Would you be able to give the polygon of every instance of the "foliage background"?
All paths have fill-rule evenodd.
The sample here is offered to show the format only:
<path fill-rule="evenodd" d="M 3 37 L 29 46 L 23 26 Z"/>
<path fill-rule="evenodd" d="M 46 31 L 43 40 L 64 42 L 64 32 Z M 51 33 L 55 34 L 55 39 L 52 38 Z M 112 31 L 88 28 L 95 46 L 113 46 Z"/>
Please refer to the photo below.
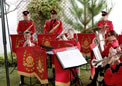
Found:
<path fill-rule="evenodd" d="M 50 10 L 54 10 L 53 9 L 57 11 L 57 13 L 61 14 L 59 13 L 61 12 L 61 8 L 60 4 L 61 0 L 33 0 L 28 4 L 27 8 L 29 11 L 31 15 L 30 15 L 32 20 L 35 22 L 36 30 L 37 32 L 42 33 L 43 31 L 43 27 L 46 20 L 50 18 Z"/>
<path fill-rule="evenodd" d="M 97 22 L 95 21 L 95 17 L 100 14 L 102 10 L 104 10 L 110 13 L 112 9 L 112 5 L 110 8 L 107 8 L 107 0 L 69 0 L 69 1 L 71 4 L 70 9 L 69 7 L 70 12 L 73 17 L 74 18 L 69 18 L 69 16 L 67 16 L 64 12 L 63 15 L 65 20 L 64 20 L 66 23 L 71 25 L 74 29 L 79 31 L 82 32 L 89 32 L 89 30 L 94 28 L 95 27 L 96 27 Z"/>

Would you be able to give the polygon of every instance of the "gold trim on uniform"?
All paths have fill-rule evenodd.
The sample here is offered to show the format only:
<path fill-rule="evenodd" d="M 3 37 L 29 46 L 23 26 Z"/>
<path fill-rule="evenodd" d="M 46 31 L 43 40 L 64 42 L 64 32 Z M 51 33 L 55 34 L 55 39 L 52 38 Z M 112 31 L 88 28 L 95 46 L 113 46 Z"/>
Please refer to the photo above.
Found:
<path fill-rule="evenodd" d="M 67 83 L 59 82 L 56 81 L 55 84 L 57 86 L 70 86 L 70 82 Z"/>

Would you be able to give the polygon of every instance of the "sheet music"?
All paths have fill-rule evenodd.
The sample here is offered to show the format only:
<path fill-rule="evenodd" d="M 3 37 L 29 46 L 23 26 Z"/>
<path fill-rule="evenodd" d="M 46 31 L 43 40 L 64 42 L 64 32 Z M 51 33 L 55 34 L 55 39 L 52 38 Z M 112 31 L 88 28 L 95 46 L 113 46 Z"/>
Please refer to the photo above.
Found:
<path fill-rule="evenodd" d="M 98 47 L 97 45 L 94 49 L 93 47 L 93 51 L 95 56 L 97 60 L 102 60 L 102 57 Z"/>
<path fill-rule="evenodd" d="M 64 69 L 67 68 L 76 67 L 87 63 L 87 62 L 81 53 L 77 48 L 73 49 L 72 49 L 61 52 L 57 52 L 56 54 L 61 64 Z"/>

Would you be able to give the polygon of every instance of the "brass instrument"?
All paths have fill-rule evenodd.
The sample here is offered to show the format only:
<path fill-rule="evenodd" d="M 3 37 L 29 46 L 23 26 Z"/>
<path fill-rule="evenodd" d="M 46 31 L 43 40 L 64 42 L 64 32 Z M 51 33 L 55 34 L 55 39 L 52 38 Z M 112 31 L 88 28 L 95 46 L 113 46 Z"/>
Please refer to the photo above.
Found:
<path fill-rule="evenodd" d="M 24 32 L 25 33 L 31 29 L 33 25 L 33 24 L 27 28 Z"/>
<path fill-rule="evenodd" d="M 101 60 L 93 59 L 92 61 L 92 65 L 96 67 L 97 68 L 99 66 L 106 66 L 108 61 L 112 58 L 111 57 L 117 56 L 115 57 L 118 57 L 114 60 L 118 60 L 122 54 L 121 50 L 119 53 L 118 51 L 115 55 L 109 56 Z"/>

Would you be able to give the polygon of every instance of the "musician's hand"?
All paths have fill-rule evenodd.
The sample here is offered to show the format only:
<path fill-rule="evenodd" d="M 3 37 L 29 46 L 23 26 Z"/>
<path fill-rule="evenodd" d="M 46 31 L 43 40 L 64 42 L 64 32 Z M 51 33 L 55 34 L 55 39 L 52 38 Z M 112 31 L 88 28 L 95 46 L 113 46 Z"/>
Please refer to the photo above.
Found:
<path fill-rule="evenodd" d="M 35 44 L 31 43 L 31 46 L 35 46 Z"/>
<path fill-rule="evenodd" d="M 108 64 L 113 64 L 115 60 L 115 58 L 113 56 L 112 58 L 108 58 Z"/>
<path fill-rule="evenodd" d="M 117 52 L 116 49 L 115 49 L 111 47 L 109 50 L 109 55 L 110 57 L 116 55 Z"/>
<path fill-rule="evenodd" d="M 23 47 L 27 46 L 28 44 L 29 46 L 29 40 L 26 40 L 24 43 Z"/>
<path fill-rule="evenodd" d="M 117 65 L 119 65 L 121 63 L 120 60 L 116 60 L 115 63 Z"/>
<path fill-rule="evenodd" d="M 24 48 L 27 44 L 28 46 L 28 43 L 29 42 L 25 41 L 23 46 Z"/>

